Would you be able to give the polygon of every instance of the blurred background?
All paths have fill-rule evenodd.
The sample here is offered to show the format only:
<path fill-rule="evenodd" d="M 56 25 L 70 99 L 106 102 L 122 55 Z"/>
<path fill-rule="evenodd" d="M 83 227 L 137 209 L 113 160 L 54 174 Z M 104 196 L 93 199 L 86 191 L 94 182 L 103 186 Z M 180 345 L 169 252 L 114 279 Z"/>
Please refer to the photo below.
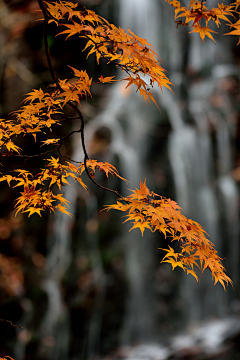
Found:
<path fill-rule="evenodd" d="M 19 192 L 1 183 L 0 202 L 0 356 L 7 354 L 18 360 L 137 359 L 170 360 L 236 360 L 240 357 L 239 223 L 240 139 L 240 95 L 239 90 L 240 68 L 240 49 L 237 37 L 221 35 L 229 30 L 225 25 L 220 28 L 219 35 L 215 34 L 216 44 L 208 38 L 203 45 L 198 34 L 188 34 L 190 29 L 174 24 L 174 9 L 163 0 L 79 0 L 79 5 L 88 7 L 118 26 L 128 28 L 154 45 L 173 84 L 175 96 L 167 90 L 153 89 L 160 111 L 153 105 L 146 106 L 134 89 L 125 89 L 124 82 L 111 85 L 97 84 L 92 87 L 93 97 L 82 103 L 81 109 L 87 124 L 86 135 L 88 151 L 93 159 L 109 162 L 117 167 L 121 175 L 129 180 L 133 189 L 139 185 L 139 179 L 147 179 L 147 186 L 156 193 L 176 200 L 189 218 L 199 222 L 206 229 L 234 283 L 234 290 L 229 286 L 225 293 L 221 285 L 214 286 L 209 271 L 199 275 L 200 284 L 177 268 L 173 273 L 169 264 L 159 264 L 164 254 L 159 248 L 166 248 L 169 244 L 161 234 L 146 233 L 143 238 L 138 230 L 129 233 L 130 225 L 116 212 L 99 212 L 105 204 L 111 204 L 117 199 L 95 187 L 87 180 L 89 196 L 76 184 L 63 189 L 71 205 L 72 218 L 59 214 L 27 217 L 24 213 L 14 216 L 13 203 Z M 18 109 L 25 93 L 40 87 L 45 91 L 52 82 L 45 57 L 42 36 L 42 21 L 36 21 L 39 17 L 37 0 L 0 0 L 0 118 L 8 118 L 10 112 Z M 87 71 L 95 82 L 100 75 L 123 77 L 114 67 L 103 62 L 98 67 L 93 55 L 86 61 L 83 49 L 85 42 L 72 36 L 66 43 L 64 36 L 54 37 L 59 30 L 51 23 L 48 38 L 54 68 L 61 79 L 72 76 L 67 65 Z M 79 137 L 66 142 L 62 152 L 79 161 L 83 161 Z M 120 181 L 114 178 L 107 181 L 101 173 L 95 178 L 99 182 L 126 195 L 128 191 Z M 16 157 L 1 161 L 3 173 L 19 166 Z M 38 150 L 33 139 L 24 138 L 22 143 L 30 154 Z M 41 160 L 32 162 L 21 164 L 36 173 L 41 165 Z M 64 136 L 60 127 L 52 137 Z M 75 128 L 72 121 L 68 129 Z M 211 7 L 218 1 L 212 0 Z"/>

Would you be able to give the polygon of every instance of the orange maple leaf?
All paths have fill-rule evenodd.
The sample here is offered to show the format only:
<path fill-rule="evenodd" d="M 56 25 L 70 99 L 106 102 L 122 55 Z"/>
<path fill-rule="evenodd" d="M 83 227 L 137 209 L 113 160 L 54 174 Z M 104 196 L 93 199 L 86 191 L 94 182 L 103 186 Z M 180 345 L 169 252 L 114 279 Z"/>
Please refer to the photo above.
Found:
<path fill-rule="evenodd" d="M 191 26 L 195 29 L 188 33 L 199 33 L 199 34 L 201 38 L 203 43 L 204 43 L 204 40 L 205 36 L 209 37 L 211 39 L 216 43 L 216 42 L 213 37 L 212 38 L 211 31 L 212 33 L 216 33 L 218 32 L 214 31 L 207 26 L 206 27 L 202 27 L 198 24 Z"/>
<path fill-rule="evenodd" d="M 143 234 L 146 228 L 151 229 L 151 227 L 150 227 L 148 222 L 144 221 L 143 222 L 139 221 L 138 221 L 136 222 L 135 222 L 133 226 L 129 231 L 133 230 L 135 228 L 139 228 L 142 234 L 143 237 Z"/>

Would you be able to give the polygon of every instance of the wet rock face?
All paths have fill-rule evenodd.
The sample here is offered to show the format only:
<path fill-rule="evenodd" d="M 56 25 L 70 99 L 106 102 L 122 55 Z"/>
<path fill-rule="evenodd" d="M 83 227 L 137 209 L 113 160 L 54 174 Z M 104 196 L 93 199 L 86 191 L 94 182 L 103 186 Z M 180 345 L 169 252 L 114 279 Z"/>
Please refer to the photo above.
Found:
<path fill-rule="evenodd" d="M 130 348 L 131 347 L 125 347 L 119 348 L 109 359 L 140 360 L 236 360 L 240 358 L 240 318 L 227 318 L 222 320 L 217 320 L 205 323 L 200 326 L 196 326 L 190 330 L 188 334 L 182 335 L 178 335 L 172 338 L 167 346 L 158 344 L 147 345 L 141 345 Z"/>

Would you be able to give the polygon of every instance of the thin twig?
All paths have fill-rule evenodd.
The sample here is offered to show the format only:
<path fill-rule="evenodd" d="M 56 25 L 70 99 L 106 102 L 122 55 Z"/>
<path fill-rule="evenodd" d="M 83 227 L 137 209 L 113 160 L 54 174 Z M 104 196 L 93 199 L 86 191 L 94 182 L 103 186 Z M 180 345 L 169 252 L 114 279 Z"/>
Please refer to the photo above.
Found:
<path fill-rule="evenodd" d="M 16 327 L 23 329 L 23 327 L 18 325 L 13 324 L 10 320 L 2 319 L 0 319 L 0 321 L 9 323 L 11 326 Z"/>

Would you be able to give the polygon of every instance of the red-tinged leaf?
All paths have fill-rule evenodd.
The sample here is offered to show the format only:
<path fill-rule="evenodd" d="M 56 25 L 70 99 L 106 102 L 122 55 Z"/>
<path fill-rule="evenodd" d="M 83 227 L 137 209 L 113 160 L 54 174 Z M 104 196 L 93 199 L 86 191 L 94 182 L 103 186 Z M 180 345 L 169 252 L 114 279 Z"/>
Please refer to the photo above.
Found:
<path fill-rule="evenodd" d="M 109 77 L 105 77 L 105 79 L 102 74 L 99 79 L 101 83 L 108 83 L 116 81 L 119 81 L 117 80 L 112 79 L 116 76 Z"/>

